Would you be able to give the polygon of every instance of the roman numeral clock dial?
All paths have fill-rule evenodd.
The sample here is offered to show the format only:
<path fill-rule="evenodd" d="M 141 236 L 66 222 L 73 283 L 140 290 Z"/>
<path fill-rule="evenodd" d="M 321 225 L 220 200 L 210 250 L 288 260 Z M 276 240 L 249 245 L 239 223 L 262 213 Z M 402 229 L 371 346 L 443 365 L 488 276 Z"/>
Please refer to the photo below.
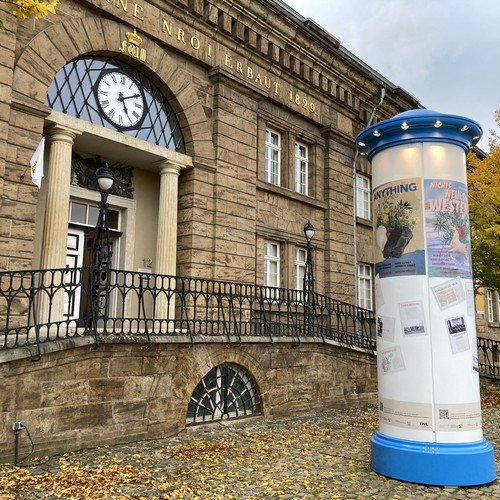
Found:
<path fill-rule="evenodd" d="M 134 128 L 140 123 L 144 116 L 145 106 L 143 93 L 138 83 L 125 73 L 118 71 L 112 71 L 101 74 L 97 82 L 97 100 L 101 111 L 105 118 L 120 129 Z"/>

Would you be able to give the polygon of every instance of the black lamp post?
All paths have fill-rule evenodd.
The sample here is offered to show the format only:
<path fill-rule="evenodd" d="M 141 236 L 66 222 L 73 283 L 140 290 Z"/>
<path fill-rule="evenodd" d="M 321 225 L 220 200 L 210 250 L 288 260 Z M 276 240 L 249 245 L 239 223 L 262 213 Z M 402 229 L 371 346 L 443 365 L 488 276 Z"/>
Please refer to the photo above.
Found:
<path fill-rule="evenodd" d="M 96 170 L 95 174 L 98 188 L 101 196 L 101 200 L 98 204 L 99 211 L 92 247 L 90 270 L 90 299 L 92 327 L 95 333 L 97 340 L 97 324 L 99 318 L 103 319 L 103 326 L 105 331 L 107 322 L 109 299 L 109 290 L 110 272 L 112 253 L 110 242 L 108 218 L 108 210 L 109 206 L 107 202 L 108 195 L 112 188 L 114 183 L 114 177 L 113 173 L 110 169 L 108 163 L 104 162 L 101 167 Z"/>
<path fill-rule="evenodd" d="M 304 335 L 311 335 L 313 326 L 314 316 L 314 281 L 312 257 L 312 247 L 311 243 L 315 233 L 314 226 L 308 221 L 304 226 L 303 230 L 306 238 L 306 258 L 303 285 L 304 313 Z"/>

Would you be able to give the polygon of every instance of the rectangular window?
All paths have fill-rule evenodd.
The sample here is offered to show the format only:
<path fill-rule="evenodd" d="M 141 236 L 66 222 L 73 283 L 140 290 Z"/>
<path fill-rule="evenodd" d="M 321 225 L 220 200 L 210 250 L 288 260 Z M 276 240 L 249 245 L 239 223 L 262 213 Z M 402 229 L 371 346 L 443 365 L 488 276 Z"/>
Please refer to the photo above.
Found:
<path fill-rule="evenodd" d="M 488 289 L 486 293 L 487 295 L 487 306 L 488 322 L 494 322 L 495 317 L 494 312 L 494 311 L 493 291 L 489 289 Z"/>
<path fill-rule="evenodd" d="M 308 195 L 308 147 L 305 145 L 299 143 L 295 143 L 295 191 L 304 195 Z"/>
<path fill-rule="evenodd" d="M 358 264 L 358 306 L 366 309 L 373 310 L 373 277 L 372 266 L 368 264 Z"/>
<path fill-rule="evenodd" d="M 275 242 L 265 241 L 264 244 L 264 287 L 280 287 L 280 244 Z M 266 292 L 266 298 L 272 298 L 277 297 L 278 292 L 269 288 Z"/>
<path fill-rule="evenodd" d="M 280 134 L 269 129 L 266 129 L 265 140 L 265 181 L 278 186 L 280 185 L 281 167 L 281 136 Z"/>
<path fill-rule="evenodd" d="M 371 220 L 371 183 L 369 178 L 365 176 L 358 174 L 356 178 L 356 196 L 357 200 L 356 215 L 359 217 L 369 220 Z"/>
<path fill-rule="evenodd" d="M 70 208 L 70 216 L 69 221 L 75 223 L 95 227 L 97 223 L 99 213 L 99 209 L 97 206 L 81 202 L 71 201 Z M 111 229 L 119 229 L 119 219 L 120 213 L 118 210 L 108 209 L 107 216 L 108 227 Z"/>
<path fill-rule="evenodd" d="M 306 252 L 305 248 L 296 247 L 295 251 L 294 270 L 294 281 L 296 290 L 303 290 L 305 270 L 306 268 Z M 299 297 L 303 297 L 300 294 Z"/>

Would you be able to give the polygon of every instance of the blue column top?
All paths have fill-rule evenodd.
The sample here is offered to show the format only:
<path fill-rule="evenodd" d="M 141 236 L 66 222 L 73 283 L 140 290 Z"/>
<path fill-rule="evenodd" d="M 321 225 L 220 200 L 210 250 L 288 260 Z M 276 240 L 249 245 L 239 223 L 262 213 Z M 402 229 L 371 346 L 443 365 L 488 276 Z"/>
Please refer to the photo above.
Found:
<path fill-rule="evenodd" d="M 444 114 L 435 111 L 420 109 L 415 109 L 397 115 L 390 119 L 374 124 L 360 132 L 357 136 L 355 142 L 359 154 L 368 156 L 369 162 L 378 152 L 397 145 L 421 142 L 441 142 L 453 144 L 462 147 L 467 155 L 472 146 L 478 142 L 482 135 L 482 129 L 478 123 L 470 119 L 460 116 Z"/>

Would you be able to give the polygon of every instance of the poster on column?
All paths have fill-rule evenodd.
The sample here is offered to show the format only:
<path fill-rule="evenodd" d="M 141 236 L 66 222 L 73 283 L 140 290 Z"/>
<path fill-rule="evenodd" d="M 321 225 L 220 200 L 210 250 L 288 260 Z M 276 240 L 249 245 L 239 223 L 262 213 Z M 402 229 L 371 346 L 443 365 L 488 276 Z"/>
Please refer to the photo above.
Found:
<path fill-rule="evenodd" d="M 425 215 L 425 224 L 427 240 L 427 260 L 429 277 L 458 277 L 466 279 L 472 279 L 472 273 L 470 245 L 467 187 L 464 183 L 446 180 L 427 179 L 424 183 Z"/>
<path fill-rule="evenodd" d="M 376 247 L 375 252 L 375 272 L 380 278 L 421 275 L 425 275 L 424 234 L 422 216 L 422 187 L 420 178 L 411 178 L 394 181 L 380 185 L 373 190 Z"/>

